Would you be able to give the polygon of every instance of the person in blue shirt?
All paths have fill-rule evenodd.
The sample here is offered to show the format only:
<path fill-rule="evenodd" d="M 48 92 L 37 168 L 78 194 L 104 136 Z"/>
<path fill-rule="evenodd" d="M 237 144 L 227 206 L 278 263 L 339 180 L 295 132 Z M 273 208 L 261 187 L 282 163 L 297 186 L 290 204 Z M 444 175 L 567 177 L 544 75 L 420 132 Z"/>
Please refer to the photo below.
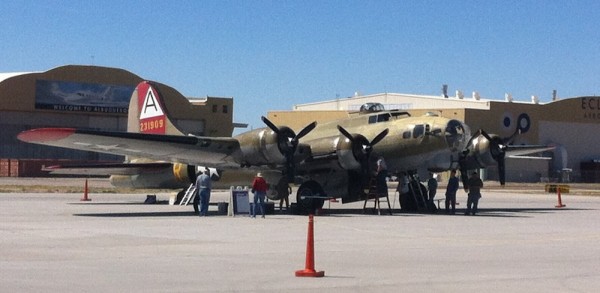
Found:
<path fill-rule="evenodd" d="M 209 169 L 207 167 L 202 175 L 198 176 L 196 183 L 196 189 L 198 194 L 199 200 L 199 216 L 206 216 L 208 212 L 208 208 L 210 200 L 211 185 L 211 181 Z"/>

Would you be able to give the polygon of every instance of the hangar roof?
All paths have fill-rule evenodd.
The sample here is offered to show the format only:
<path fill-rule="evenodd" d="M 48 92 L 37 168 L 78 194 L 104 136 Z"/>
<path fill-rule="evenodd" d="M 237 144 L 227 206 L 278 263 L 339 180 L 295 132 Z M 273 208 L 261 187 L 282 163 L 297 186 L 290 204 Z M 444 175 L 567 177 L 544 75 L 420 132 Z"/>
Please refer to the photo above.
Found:
<path fill-rule="evenodd" d="M 15 72 L 11 73 L 0 73 L 0 83 L 7 79 L 11 78 L 12 77 L 28 74 L 35 73 L 40 73 L 38 72 Z"/>
<path fill-rule="evenodd" d="M 465 97 L 461 94 L 456 96 L 445 97 L 439 96 L 392 93 L 382 93 L 360 96 L 362 95 L 356 95 L 352 97 L 301 104 L 294 105 L 293 111 L 314 111 L 318 110 L 335 111 L 355 111 L 359 109 L 361 105 L 371 102 L 377 102 L 383 104 L 386 109 L 399 109 L 403 110 L 420 109 L 474 109 L 489 110 L 491 103 L 507 103 L 530 104 L 541 104 L 537 98 L 533 97 L 530 102 L 513 100 L 510 96 L 504 100 L 494 100 L 482 98 L 474 91 L 471 97 Z"/>

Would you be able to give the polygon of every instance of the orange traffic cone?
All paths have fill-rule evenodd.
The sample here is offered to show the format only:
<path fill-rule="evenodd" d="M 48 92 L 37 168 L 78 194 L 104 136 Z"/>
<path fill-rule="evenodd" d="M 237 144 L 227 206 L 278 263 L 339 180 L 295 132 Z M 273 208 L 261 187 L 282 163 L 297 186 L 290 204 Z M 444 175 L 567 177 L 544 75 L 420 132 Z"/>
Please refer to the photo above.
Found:
<path fill-rule="evenodd" d="M 314 266 L 314 251 L 313 220 L 313 216 L 311 213 L 309 216 L 307 243 L 306 256 L 305 269 L 296 271 L 295 274 L 296 277 L 324 277 L 324 271 L 315 271 Z"/>
<path fill-rule="evenodd" d="M 562 203 L 561 195 L 561 191 L 560 186 L 557 186 L 557 193 L 558 201 L 558 205 L 554 206 L 557 208 L 560 208 L 565 207 L 567 206 Z"/>
<path fill-rule="evenodd" d="M 84 188 L 84 193 L 83 197 L 79 200 L 82 201 L 91 201 L 90 197 L 89 199 L 88 196 L 88 181 L 86 178 Z"/>

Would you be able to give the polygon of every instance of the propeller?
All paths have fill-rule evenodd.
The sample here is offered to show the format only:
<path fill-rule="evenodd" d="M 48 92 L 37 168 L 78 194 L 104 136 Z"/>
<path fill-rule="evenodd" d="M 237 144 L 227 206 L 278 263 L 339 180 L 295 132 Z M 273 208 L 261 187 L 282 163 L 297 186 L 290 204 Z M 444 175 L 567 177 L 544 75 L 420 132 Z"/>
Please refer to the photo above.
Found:
<path fill-rule="evenodd" d="M 337 128 L 345 137 L 349 139 L 352 144 L 353 151 L 355 155 L 361 164 L 361 170 L 363 174 L 367 174 L 369 171 L 369 161 L 373 146 L 380 142 L 389 132 L 388 128 L 385 129 L 376 136 L 369 142 L 364 136 L 360 135 L 354 136 L 341 126 L 339 124 Z M 356 147 L 359 147 L 360 145 L 359 153 L 357 153 Z"/>
<path fill-rule="evenodd" d="M 461 173 L 461 180 L 466 191 L 468 189 L 467 156 L 470 154 L 473 141 L 482 135 L 489 143 L 489 150 L 492 157 L 497 163 L 499 179 L 501 185 L 505 185 L 506 172 L 505 167 L 505 157 L 508 144 L 512 142 L 520 132 L 519 128 L 512 136 L 503 139 L 497 136 L 491 136 L 483 130 L 479 128 L 472 136 L 468 142 L 465 149 L 459 158 L 459 165 Z"/>
<path fill-rule="evenodd" d="M 491 138 L 485 131 L 481 130 L 481 134 L 490 142 L 490 152 L 493 158 L 497 163 L 500 185 L 505 185 L 505 156 L 507 147 L 505 143 L 506 140 L 496 136 Z"/>
<path fill-rule="evenodd" d="M 294 177 L 295 173 L 295 166 L 294 155 L 297 149 L 300 139 L 310 133 L 316 126 L 318 122 L 314 121 L 306 126 L 297 134 L 296 134 L 290 129 L 286 127 L 279 128 L 264 116 L 262 116 L 261 119 L 271 130 L 277 134 L 278 145 L 280 150 L 285 157 L 286 161 L 286 173 L 290 182 L 293 182 Z"/>

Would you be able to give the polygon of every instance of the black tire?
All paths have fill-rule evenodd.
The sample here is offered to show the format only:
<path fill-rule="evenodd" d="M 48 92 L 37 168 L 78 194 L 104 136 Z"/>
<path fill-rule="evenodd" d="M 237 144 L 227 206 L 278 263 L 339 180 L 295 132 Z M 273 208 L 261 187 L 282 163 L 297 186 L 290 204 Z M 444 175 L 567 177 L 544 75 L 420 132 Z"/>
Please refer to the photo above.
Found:
<path fill-rule="evenodd" d="M 324 199 L 320 198 L 312 198 L 317 196 L 324 197 L 325 195 L 321 187 L 317 182 L 313 181 L 308 181 L 301 185 L 297 192 L 297 196 L 296 203 L 297 201 L 298 212 L 302 214 L 308 214 L 313 213 L 317 210 L 323 207 Z"/>

